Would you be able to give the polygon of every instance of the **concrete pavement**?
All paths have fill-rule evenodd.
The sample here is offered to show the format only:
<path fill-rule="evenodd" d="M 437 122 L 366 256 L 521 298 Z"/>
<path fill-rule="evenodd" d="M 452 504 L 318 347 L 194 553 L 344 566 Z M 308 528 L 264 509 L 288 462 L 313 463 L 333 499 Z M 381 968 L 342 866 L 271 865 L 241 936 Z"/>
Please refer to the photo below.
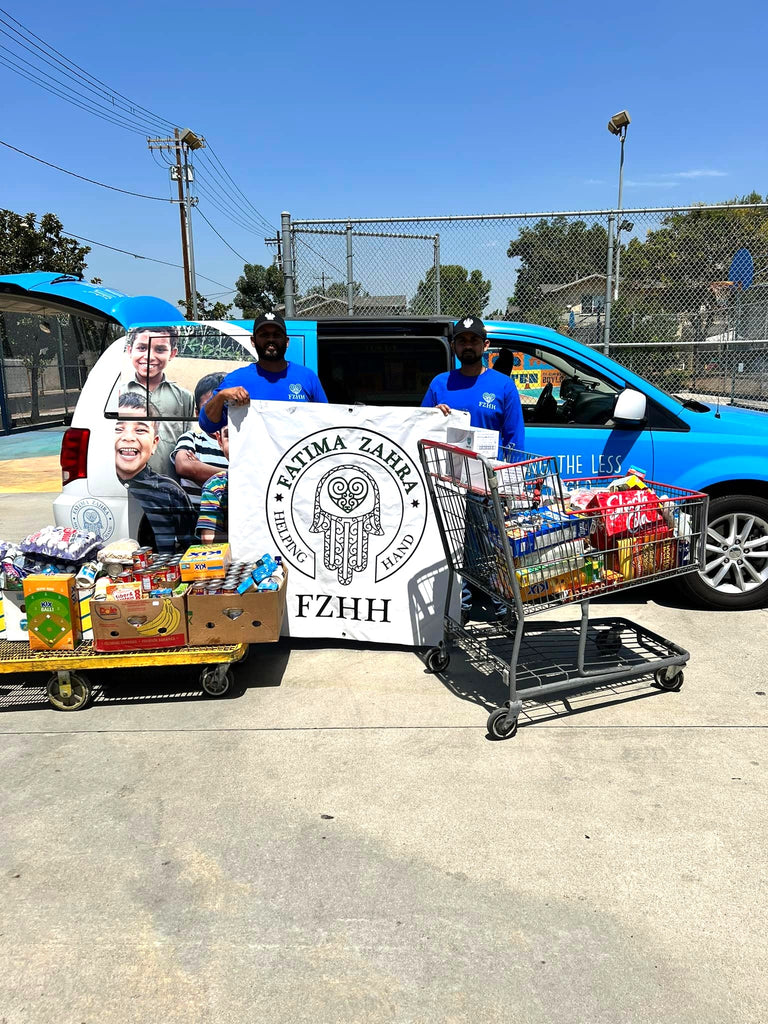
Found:
<path fill-rule="evenodd" d="M 493 744 L 485 738 L 486 708 L 504 699 L 497 677 L 480 675 L 455 656 L 444 679 L 429 675 L 412 651 L 289 643 L 257 649 L 238 671 L 239 695 L 219 702 L 200 698 L 195 678 L 182 669 L 118 675 L 90 710 L 68 716 L 51 711 L 33 688 L 5 692 L 0 753 L 0 955 L 0 1018 L 9 1022 L 233 1022 L 366 1021 L 695 1022 L 763 1022 L 768 998 L 766 935 L 766 611 L 719 615 L 658 603 L 665 595 L 636 591 L 599 611 L 627 615 L 692 649 L 683 691 L 663 694 L 642 682 L 543 708 L 530 705 L 516 739 Z"/>

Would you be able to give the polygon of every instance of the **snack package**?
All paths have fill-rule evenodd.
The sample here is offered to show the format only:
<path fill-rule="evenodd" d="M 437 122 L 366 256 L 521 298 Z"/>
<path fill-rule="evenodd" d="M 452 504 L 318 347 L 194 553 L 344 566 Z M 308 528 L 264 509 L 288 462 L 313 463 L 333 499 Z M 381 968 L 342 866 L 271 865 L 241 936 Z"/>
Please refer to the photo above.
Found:
<path fill-rule="evenodd" d="M 54 559 L 60 562 L 73 563 L 81 563 L 87 561 L 102 543 L 101 538 L 95 533 L 71 527 L 47 526 L 27 536 L 19 545 L 24 553 Z"/>
<path fill-rule="evenodd" d="M 542 508 L 534 511 L 516 513 L 511 516 L 507 529 L 508 540 L 516 557 L 544 550 L 566 541 L 579 539 L 589 535 L 592 521 L 587 517 L 582 517 L 565 512 L 546 508 Z"/>
<path fill-rule="evenodd" d="M 587 508 L 587 513 L 595 513 L 592 534 L 592 543 L 596 548 L 605 550 L 614 547 L 618 539 L 642 533 L 662 522 L 660 501 L 655 492 L 649 489 L 612 492 L 595 496 Z"/>

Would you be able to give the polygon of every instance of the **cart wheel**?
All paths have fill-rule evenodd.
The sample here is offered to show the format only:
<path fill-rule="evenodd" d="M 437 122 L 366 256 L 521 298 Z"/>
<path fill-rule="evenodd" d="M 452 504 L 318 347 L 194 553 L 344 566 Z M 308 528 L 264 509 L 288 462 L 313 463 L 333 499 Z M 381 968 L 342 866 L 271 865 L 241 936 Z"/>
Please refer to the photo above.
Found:
<path fill-rule="evenodd" d="M 489 716 L 487 722 L 487 728 L 488 734 L 492 739 L 499 740 L 511 738 L 516 735 L 518 727 L 518 720 L 516 717 L 510 721 L 507 717 L 508 715 L 508 706 L 503 706 L 494 710 Z"/>
<path fill-rule="evenodd" d="M 53 673 L 49 679 L 46 688 L 49 702 L 56 710 L 65 711 L 75 711 L 84 708 L 92 698 L 92 688 L 86 676 L 71 672 L 69 676 L 69 683 L 60 682 L 58 673 Z"/>
<path fill-rule="evenodd" d="M 684 680 L 684 671 L 678 666 L 670 666 L 656 671 L 654 675 L 656 684 L 663 690 L 674 692 L 678 692 L 682 687 Z"/>
<path fill-rule="evenodd" d="M 438 646 L 430 649 L 427 653 L 425 660 L 425 664 L 428 671 L 432 673 L 440 673 L 446 670 L 450 662 L 450 655 Z"/>
<path fill-rule="evenodd" d="M 621 634 L 619 630 L 612 627 L 604 632 L 598 632 L 595 637 L 595 642 L 598 652 L 603 655 L 613 655 L 617 654 L 621 647 Z"/>
<path fill-rule="evenodd" d="M 219 674 L 216 666 L 206 666 L 202 671 L 200 677 L 200 684 L 204 692 L 210 696 L 221 697 L 228 693 L 233 684 L 234 680 L 232 670 L 228 666 L 224 674 Z"/>

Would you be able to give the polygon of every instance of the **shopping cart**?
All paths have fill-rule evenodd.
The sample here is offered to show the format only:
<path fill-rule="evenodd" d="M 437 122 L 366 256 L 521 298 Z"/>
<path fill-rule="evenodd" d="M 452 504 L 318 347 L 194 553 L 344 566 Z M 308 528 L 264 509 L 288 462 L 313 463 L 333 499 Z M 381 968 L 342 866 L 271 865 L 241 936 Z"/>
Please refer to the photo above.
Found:
<path fill-rule="evenodd" d="M 679 691 L 690 652 L 638 624 L 618 616 L 589 620 L 591 598 L 701 569 L 704 553 L 707 495 L 638 478 L 596 477 L 562 481 L 556 459 L 505 450 L 505 462 L 492 462 L 470 450 L 427 440 L 419 442 L 420 456 L 451 574 L 446 596 L 443 642 L 426 653 L 427 669 L 440 673 L 448 667 L 452 643 L 463 650 L 474 667 L 499 672 L 509 688 L 509 701 L 489 714 L 487 731 L 495 739 L 514 736 L 524 700 L 541 699 L 554 692 L 610 685 L 653 673 L 659 688 Z M 495 622 L 461 622 L 451 614 L 461 579 L 488 595 L 505 613 Z M 551 621 L 525 625 L 528 618 L 576 602 L 582 606 L 579 622 Z"/>

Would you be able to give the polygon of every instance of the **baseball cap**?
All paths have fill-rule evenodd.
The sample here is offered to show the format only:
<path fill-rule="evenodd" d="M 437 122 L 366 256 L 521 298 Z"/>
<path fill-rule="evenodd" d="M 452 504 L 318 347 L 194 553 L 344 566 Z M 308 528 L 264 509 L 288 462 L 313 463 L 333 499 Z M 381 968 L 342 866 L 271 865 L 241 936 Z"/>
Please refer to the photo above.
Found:
<path fill-rule="evenodd" d="M 468 316 L 458 320 L 453 329 L 453 337 L 463 333 L 471 333 L 483 339 L 487 338 L 486 330 L 482 320 L 474 316 Z"/>
<path fill-rule="evenodd" d="M 276 327 L 282 331 L 287 337 L 287 331 L 284 319 L 279 313 L 272 312 L 268 312 L 260 315 L 254 322 L 252 334 L 255 334 L 263 325 L 271 325 Z"/>

